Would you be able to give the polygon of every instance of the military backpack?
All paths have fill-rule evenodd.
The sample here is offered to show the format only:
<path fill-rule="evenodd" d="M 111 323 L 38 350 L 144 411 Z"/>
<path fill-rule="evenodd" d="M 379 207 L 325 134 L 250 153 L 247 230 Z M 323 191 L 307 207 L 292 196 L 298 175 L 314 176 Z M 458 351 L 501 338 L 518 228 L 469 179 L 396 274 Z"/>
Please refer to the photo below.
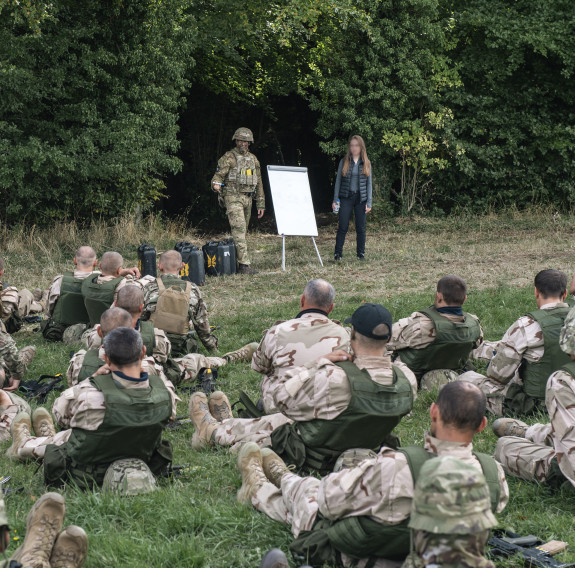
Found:
<path fill-rule="evenodd" d="M 188 315 L 190 296 L 192 286 L 190 282 L 185 281 L 175 278 L 173 282 L 169 282 L 170 286 L 167 288 L 161 278 L 157 278 L 156 281 L 158 287 L 159 293 L 155 311 L 151 314 L 150 319 L 156 328 L 160 329 L 167 333 L 171 333 L 181 335 L 187 334 L 189 327 L 189 315 Z"/>

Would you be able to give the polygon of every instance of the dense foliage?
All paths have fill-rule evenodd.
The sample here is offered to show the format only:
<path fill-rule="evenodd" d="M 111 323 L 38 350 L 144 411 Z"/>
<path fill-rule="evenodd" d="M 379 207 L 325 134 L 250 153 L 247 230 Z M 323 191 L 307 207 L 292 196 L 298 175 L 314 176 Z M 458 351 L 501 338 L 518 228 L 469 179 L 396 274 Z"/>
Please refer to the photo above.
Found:
<path fill-rule="evenodd" d="M 373 162 L 379 212 L 448 211 L 460 206 L 484 210 L 491 207 L 548 203 L 568 209 L 575 199 L 575 113 L 574 109 L 575 11 L 568 0 L 281 0 L 102 0 L 70 1 L 0 0 L 0 204 L 5 221 L 47 221 L 59 217 L 111 216 L 125 209 L 146 210 L 165 195 L 173 211 L 191 206 L 196 220 L 210 216 L 213 204 L 207 185 L 218 157 L 229 145 L 231 132 L 243 122 L 255 129 L 261 162 L 299 163 L 317 168 L 316 204 L 328 204 L 335 159 L 344 151 L 348 135 L 359 132 L 365 139 Z M 319 160 L 315 149 L 321 147 L 329 160 Z"/>

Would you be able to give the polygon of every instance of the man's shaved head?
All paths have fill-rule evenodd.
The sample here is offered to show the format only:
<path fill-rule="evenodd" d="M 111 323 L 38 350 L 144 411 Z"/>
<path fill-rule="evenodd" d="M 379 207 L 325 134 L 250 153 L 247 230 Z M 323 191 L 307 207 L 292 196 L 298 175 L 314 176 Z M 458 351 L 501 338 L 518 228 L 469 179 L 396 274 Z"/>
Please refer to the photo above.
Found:
<path fill-rule="evenodd" d="M 144 294 L 140 287 L 135 285 L 126 285 L 118 291 L 116 302 L 117 307 L 127 311 L 133 316 L 139 313 L 144 301 Z"/>
<path fill-rule="evenodd" d="M 97 254 L 93 248 L 88 246 L 81 246 L 76 252 L 75 257 L 78 268 L 83 268 L 92 269 L 97 258 Z"/>
<path fill-rule="evenodd" d="M 103 312 L 100 321 L 100 328 L 103 338 L 114 329 L 121 327 L 132 327 L 132 316 L 125 309 L 114 307 Z"/>
<path fill-rule="evenodd" d="M 159 263 L 162 267 L 164 271 L 170 273 L 174 273 L 179 271 L 182 263 L 182 257 L 179 251 L 173 250 L 169 250 L 162 253 L 159 258 Z"/>
<path fill-rule="evenodd" d="M 315 279 L 308 282 L 303 293 L 304 298 L 307 305 L 322 309 L 326 311 L 330 310 L 334 302 L 335 296 L 335 289 L 330 283 L 322 279 Z"/>
<path fill-rule="evenodd" d="M 121 255 L 117 252 L 105 252 L 102 256 L 100 264 L 100 267 L 103 275 L 109 275 L 116 276 L 118 269 L 122 267 L 123 259 Z"/>

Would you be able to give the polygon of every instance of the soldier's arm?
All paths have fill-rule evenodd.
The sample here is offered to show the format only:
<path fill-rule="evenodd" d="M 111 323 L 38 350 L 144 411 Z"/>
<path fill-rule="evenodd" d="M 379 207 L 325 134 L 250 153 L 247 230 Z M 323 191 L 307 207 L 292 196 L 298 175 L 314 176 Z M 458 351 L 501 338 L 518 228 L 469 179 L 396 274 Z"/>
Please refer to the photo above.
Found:
<path fill-rule="evenodd" d="M 500 497 L 498 505 L 496 509 L 496 513 L 501 513 L 504 509 L 508 503 L 510 494 L 508 485 L 506 479 L 505 473 L 501 464 L 496 462 L 498 472 L 498 476 L 501 490 L 500 493 Z"/>
<path fill-rule="evenodd" d="M 1 291 L 1 302 L 2 312 L 1 316 L 3 319 L 7 318 L 18 309 L 18 302 L 19 298 L 18 289 L 13 286 L 9 286 Z"/>
<path fill-rule="evenodd" d="M 70 361 L 66 374 L 67 382 L 70 387 L 78 383 L 78 379 L 79 373 L 81 369 L 86 352 L 85 350 L 80 350 L 73 355 Z"/>
<path fill-rule="evenodd" d="M 0 357 L 10 372 L 10 378 L 17 381 L 22 380 L 26 373 L 26 366 L 19 353 L 17 345 L 11 335 L 4 331 L 0 331 Z"/>
<path fill-rule="evenodd" d="M 154 328 L 155 340 L 155 344 L 152 356 L 158 363 L 164 363 L 167 361 L 171 351 L 171 344 L 164 331 Z"/>
<path fill-rule="evenodd" d="M 419 349 L 423 349 L 432 343 L 435 338 L 435 330 L 432 321 L 421 313 L 415 312 L 408 317 L 398 320 L 393 326 L 392 337 L 387 347 L 388 351 L 397 351 L 408 348 Z"/>
<path fill-rule="evenodd" d="M 65 429 L 70 427 L 70 422 L 75 412 L 75 407 L 78 402 L 78 398 L 82 389 L 77 386 L 66 389 L 55 401 L 51 410 L 57 424 L 61 427 Z"/>
<path fill-rule="evenodd" d="M 255 371 L 268 376 L 273 370 L 273 356 L 275 349 L 277 336 L 275 332 L 275 328 L 266 331 L 261 341 L 252 358 L 251 368 Z"/>
<path fill-rule="evenodd" d="M 61 291 L 62 275 L 55 278 L 52 284 L 49 289 L 48 295 L 48 299 L 45 312 L 47 317 L 51 317 L 53 313 L 55 305 L 60 295 Z"/>
<path fill-rule="evenodd" d="M 214 185 L 215 184 L 223 184 L 231 168 L 235 164 L 235 159 L 232 152 L 228 152 L 219 159 L 216 171 L 212 179 L 212 190 Z"/>
<path fill-rule="evenodd" d="M 217 350 L 218 344 L 218 338 L 211 332 L 206 305 L 199 290 L 192 288 L 190 300 L 190 309 L 189 311 L 191 322 L 199 338 L 208 351 L 213 351 Z"/>
<path fill-rule="evenodd" d="M 257 183 L 256 194 L 256 210 L 265 210 L 265 195 L 264 191 L 263 186 L 261 171 L 261 167 L 259 162 L 256 158 L 256 174 L 258 179 Z"/>

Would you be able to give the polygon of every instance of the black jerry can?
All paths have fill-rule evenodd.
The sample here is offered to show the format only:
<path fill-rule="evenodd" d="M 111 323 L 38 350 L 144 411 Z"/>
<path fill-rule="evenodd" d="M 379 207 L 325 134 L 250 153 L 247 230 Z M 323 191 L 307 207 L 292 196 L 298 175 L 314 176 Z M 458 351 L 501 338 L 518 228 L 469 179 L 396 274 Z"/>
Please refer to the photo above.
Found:
<path fill-rule="evenodd" d="M 212 276 L 230 275 L 236 273 L 236 257 L 235 244 L 231 238 L 220 242 L 210 241 L 202 247 L 204 256 L 205 270 L 207 275 Z"/>
<path fill-rule="evenodd" d="M 197 285 L 200 286 L 205 284 L 205 274 L 203 252 L 196 246 L 186 241 L 182 241 L 176 244 L 175 248 L 182 256 L 183 267 L 180 271 L 181 279 L 193 282 Z"/>
<path fill-rule="evenodd" d="M 144 243 L 138 247 L 138 268 L 142 276 L 150 275 L 157 278 L 156 255 L 156 250 L 152 245 Z"/>

